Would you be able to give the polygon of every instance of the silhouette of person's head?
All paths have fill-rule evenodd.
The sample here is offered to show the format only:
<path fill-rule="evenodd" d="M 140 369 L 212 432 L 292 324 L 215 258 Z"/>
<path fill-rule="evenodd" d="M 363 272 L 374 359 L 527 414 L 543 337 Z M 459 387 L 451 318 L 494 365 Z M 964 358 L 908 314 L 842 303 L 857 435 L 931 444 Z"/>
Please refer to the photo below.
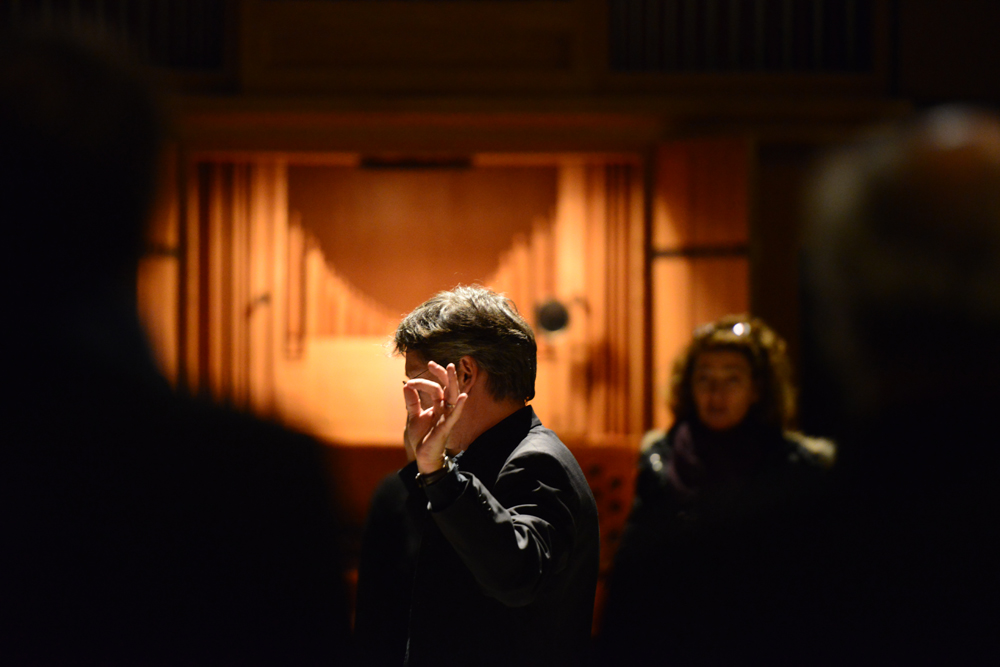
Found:
<path fill-rule="evenodd" d="M 143 240 L 144 226 L 155 190 L 162 125 L 158 102 L 143 78 L 96 43 L 65 36 L 35 33 L 4 35 L 0 42 L 0 220 L 5 234 L 0 262 L 15 299 L 67 302 L 89 293 L 127 286 L 133 280 Z"/>
<path fill-rule="evenodd" d="M 907 123 L 887 129 L 829 157 L 818 172 L 807 208 L 809 223 L 805 269 L 813 316 L 813 335 L 823 349 L 825 363 L 843 398 L 843 420 L 849 424 L 872 423 L 903 425 L 908 448 L 923 440 L 931 448 L 940 434 L 978 432 L 991 421 L 1000 392 L 997 335 L 1000 331 L 1000 120 L 984 112 L 955 106 L 932 110 Z"/>

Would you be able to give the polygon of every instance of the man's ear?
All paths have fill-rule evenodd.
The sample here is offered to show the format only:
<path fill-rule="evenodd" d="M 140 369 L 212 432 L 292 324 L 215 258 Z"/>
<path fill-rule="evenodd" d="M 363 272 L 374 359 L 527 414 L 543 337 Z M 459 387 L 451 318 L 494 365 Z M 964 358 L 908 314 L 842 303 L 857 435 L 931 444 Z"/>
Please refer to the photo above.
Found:
<path fill-rule="evenodd" d="M 477 382 L 481 375 L 481 371 L 475 359 L 468 355 L 464 355 L 456 365 L 456 370 L 460 392 L 468 392 Z"/>

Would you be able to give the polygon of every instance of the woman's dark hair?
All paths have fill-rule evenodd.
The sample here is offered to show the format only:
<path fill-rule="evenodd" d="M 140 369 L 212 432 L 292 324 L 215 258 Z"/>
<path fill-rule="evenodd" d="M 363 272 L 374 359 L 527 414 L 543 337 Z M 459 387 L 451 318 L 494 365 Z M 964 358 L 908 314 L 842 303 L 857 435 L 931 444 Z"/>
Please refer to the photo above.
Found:
<path fill-rule="evenodd" d="M 677 422 L 697 419 L 697 414 L 692 389 L 692 376 L 696 359 L 701 352 L 720 350 L 733 350 L 742 353 L 750 363 L 753 379 L 760 398 L 748 415 L 761 425 L 788 430 L 793 426 L 796 410 L 796 394 L 792 379 L 792 371 L 784 340 L 762 320 L 744 315 L 730 315 L 696 329 L 690 342 L 682 354 L 675 360 L 671 374 L 669 406 Z"/>

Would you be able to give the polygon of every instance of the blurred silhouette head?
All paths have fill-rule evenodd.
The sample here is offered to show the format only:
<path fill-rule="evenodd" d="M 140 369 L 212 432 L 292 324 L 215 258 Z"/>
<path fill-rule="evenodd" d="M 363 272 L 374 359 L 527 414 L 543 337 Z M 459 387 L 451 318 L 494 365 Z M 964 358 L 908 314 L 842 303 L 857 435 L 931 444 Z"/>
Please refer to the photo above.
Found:
<path fill-rule="evenodd" d="M 907 406 L 962 405 L 962 418 L 974 417 L 975 404 L 994 404 L 998 371 L 997 336 L 1000 331 L 1000 124 L 996 117 L 972 109 L 951 107 L 935 109 L 909 122 L 882 131 L 863 142 L 833 154 L 819 166 L 807 203 L 805 282 L 815 312 L 812 325 L 829 373 L 839 387 L 848 416 L 860 417 Z"/>
<path fill-rule="evenodd" d="M 697 329 L 686 349 L 674 362 L 671 378 L 670 408 L 678 422 L 698 420 L 712 430 L 727 430 L 738 425 L 748 418 L 759 425 L 783 429 L 791 428 L 795 415 L 795 392 L 791 377 L 791 366 L 786 353 L 784 340 L 760 319 L 743 316 L 731 315 Z"/>
<path fill-rule="evenodd" d="M 132 280 L 142 245 L 144 226 L 154 193 L 161 136 L 161 120 L 158 104 L 146 82 L 135 72 L 105 52 L 100 45 L 73 37 L 37 34 L 4 34 L 0 40 L 0 220 L 5 237 L 2 264 L 21 294 L 59 300 Z"/>

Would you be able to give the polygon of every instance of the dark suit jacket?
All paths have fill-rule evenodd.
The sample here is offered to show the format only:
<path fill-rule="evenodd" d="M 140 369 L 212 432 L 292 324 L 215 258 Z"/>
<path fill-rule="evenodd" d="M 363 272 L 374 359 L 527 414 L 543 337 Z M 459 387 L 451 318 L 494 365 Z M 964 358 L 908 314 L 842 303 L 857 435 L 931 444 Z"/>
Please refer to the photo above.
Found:
<path fill-rule="evenodd" d="M 939 415 L 934 411 L 949 406 L 918 404 L 895 412 L 888 408 L 843 433 L 834 470 L 814 484 L 759 484 L 730 512 L 705 517 L 681 530 L 666 523 L 639 548 L 618 553 L 602 626 L 602 666 L 633 665 L 994 665 L 1000 658 L 1000 640 L 995 629 L 1000 621 L 1000 531 L 997 520 L 1000 498 L 995 478 L 1000 462 L 994 431 L 995 411 L 956 392 L 956 404 Z M 995 406 L 995 393 L 982 395 Z"/>
<path fill-rule="evenodd" d="M 411 609 L 408 665 L 579 665 L 587 663 L 599 558 L 599 535 L 596 503 L 578 463 L 554 433 L 543 427 L 531 408 L 525 407 L 480 436 L 458 459 L 460 470 L 422 491 L 414 484 L 415 464 L 400 473 L 410 489 L 412 505 L 420 514 L 424 532 L 417 564 Z M 427 511 L 429 499 L 436 511 Z"/>
<path fill-rule="evenodd" d="M 0 498 L 0 662 L 9 664 L 331 664 L 347 656 L 348 610 L 341 569 L 339 536 L 320 446 L 311 439 L 241 414 L 175 395 L 153 368 L 136 324 L 107 322 L 94 329 L 48 331 L 22 340 L 6 378 L 14 391 L 2 400 L 3 434 Z"/>
<path fill-rule="evenodd" d="M 420 532 L 406 508 L 409 492 L 395 470 L 384 478 L 372 496 L 362 539 L 358 567 L 358 580 L 355 605 L 354 638 L 359 664 L 365 667 L 399 667 L 405 658 L 414 570 L 420 543 Z"/>

